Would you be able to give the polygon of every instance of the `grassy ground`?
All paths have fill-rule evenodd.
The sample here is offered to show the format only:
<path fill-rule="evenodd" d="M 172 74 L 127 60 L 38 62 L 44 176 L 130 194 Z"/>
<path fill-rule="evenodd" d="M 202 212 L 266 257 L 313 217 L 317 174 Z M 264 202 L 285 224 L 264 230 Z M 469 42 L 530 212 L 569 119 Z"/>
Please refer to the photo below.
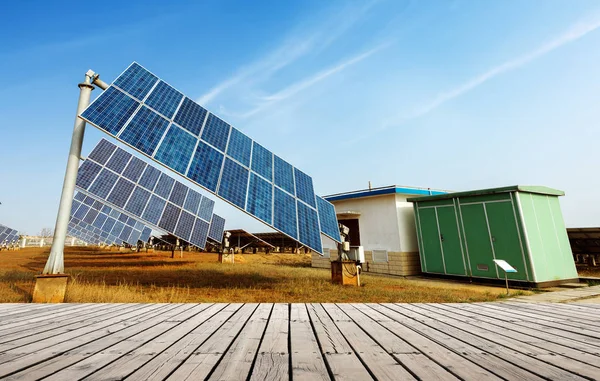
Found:
<path fill-rule="evenodd" d="M 330 284 L 330 271 L 310 268 L 310 255 L 272 254 L 236 255 L 234 265 L 217 263 L 217 254 L 184 253 L 184 258 L 170 258 L 170 252 L 142 253 L 124 253 L 88 248 L 65 248 L 65 270 L 72 276 L 67 295 L 67 302 L 465 302 L 492 301 L 504 296 L 504 289 L 500 287 L 481 286 L 434 280 L 411 280 L 365 274 L 361 276 L 362 287 L 344 287 Z M 49 248 L 29 248 L 19 251 L 0 251 L 0 302 L 29 302 L 34 283 L 34 275 L 41 272 L 48 256 Z"/>

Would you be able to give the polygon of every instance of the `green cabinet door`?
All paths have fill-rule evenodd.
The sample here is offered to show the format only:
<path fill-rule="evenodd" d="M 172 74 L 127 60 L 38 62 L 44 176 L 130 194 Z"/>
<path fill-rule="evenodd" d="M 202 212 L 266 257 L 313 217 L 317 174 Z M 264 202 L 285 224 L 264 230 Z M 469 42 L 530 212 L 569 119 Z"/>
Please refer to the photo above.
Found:
<path fill-rule="evenodd" d="M 444 265 L 443 261 L 436 215 L 435 208 L 418 208 L 420 234 L 422 242 L 422 253 L 420 253 L 423 259 L 424 265 L 423 272 L 439 273 L 444 274 Z"/>
<path fill-rule="evenodd" d="M 453 275 L 467 275 L 459 234 L 454 205 L 437 207 L 438 226 L 442 245 L 446 274 Z"/>
<path fill-rule="evenodd" d="M 503 259 L 516 269 L 518 273 L 509 273 L 507 278 L 518 280 L 528 280 L 528 272 L 525 267 L 524 257 L 518 233 L 513 207 L 511 202 L 498 202 L 494 203 L 486 203 L 486 208 L 495 255 L 496 259 Z M 504 277 L 504 272 L 500 269 L 500 276 Z"/>
<path fill-rule="evenodd" d="M 477 277 L 498 278 L 495 266 L 492 245 L 490 240 L 487 221 L 483 203 L 460 205 L 465 236 L 466 249 L 470 262 L 470 268 L 472 276 Z"/>

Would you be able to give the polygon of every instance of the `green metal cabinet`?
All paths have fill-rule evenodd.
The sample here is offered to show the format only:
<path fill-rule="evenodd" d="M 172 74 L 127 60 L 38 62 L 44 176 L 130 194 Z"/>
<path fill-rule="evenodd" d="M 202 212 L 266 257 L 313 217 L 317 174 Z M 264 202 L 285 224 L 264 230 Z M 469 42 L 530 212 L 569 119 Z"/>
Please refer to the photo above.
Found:
<path fill-rule="evenodd" d="M 507 275 L 509 279 L 539 284 L 551 282 L 571 280 L 578 278 L 557 197 L 565 194 L 561 191 L 543 187 L 514 186 L 508 187 L 421 197 L 408 199 L 414 203 L 416 224 L 422 271 L 426 273 L 498 279 L 504 279 L 504 273 L 494 264 L 493 259 L 504 259 L 518 271 Z"/>

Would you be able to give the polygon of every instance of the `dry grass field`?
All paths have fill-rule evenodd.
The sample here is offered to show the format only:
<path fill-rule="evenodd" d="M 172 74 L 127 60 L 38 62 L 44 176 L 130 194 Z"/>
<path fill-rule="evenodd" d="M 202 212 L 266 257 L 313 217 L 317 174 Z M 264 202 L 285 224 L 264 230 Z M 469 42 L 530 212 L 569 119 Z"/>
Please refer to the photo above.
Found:
<path fill-rule="evenodd" d="M 434 280 L 406 279 L 363 274 L 360 288 L 331 285 L 329 271 L 310 268 L 310 254 L 273 254 L 235 255 L 236 264 L 217 264 L 217 254 L 184 252 L 184 258 L 170 258 L 171 252 L 139 253 L 126 253 L 83 247 L 68 248 L 65 253 L 65 271 L 72 276 L 67 295 L 67 302 L 317 302 L 469 302 L 492 301 L 504 296 L 504 289 L 500 287 L 481 286 Z M 50 248 L 28 248 L 18 251 L 0 251 L 0 302 L 29 302 L 34 283 L 34 275 L 42 271 Z"/>

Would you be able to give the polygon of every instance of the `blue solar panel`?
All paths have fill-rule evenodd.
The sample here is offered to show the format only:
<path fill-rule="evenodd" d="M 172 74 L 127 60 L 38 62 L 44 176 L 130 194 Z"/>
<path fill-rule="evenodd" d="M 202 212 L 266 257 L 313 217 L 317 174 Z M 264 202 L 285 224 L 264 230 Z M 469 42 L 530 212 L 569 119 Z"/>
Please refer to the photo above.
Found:
<path fill-rule="evenodd" d="M 170 196 L 169 200 L 178 206 L 182 207 L 187 193 L 188 187 L 176 181 Z"/>
<path fill-rule="evenodd" d="M 195 219 L 193 215 L 182 210 L 179 220 L 175 229 L 175 235 L 189 242 L 190 240 L 190 234 L 191 234 Z"/>
<path fill-rule="evenodd" d="M 209 114 L 207 121 L 201 136 L 202 140 L 208 143 L 222 152 L 225 152 L 226 147 L 228 139 L 230 128 L 229 124 L 223 121 L 219 118 L 212 114 Z"/>
<path fill-rule="evenodd" d="M 84 199 L 85 201 L 86 195 L 82 193 L 76 193 L 74 197 L 74 199 L 79 201 L 83 202 Z"/>
<path fill-rule="evenodd" d="M 91 184 L 94 180 L 103 167 L 97 164 L 90 161 L 85 161 L 80 167 L 78 173 L 76 181 L 77 186 L 82 187 L 80 188 L 88 189 Z"/>
<path fill-rule="evenodd" d="M 135 186 L 132 182 L 129 181 L 124 178 L 119 178 L 116 184 L 107 199 L 107 201 L 121 208 L 124 207 Z"/>
<path fill-rule="evenodd" d="M 202 107 L 188 98 L 186 97 L 183 102 L 178 111 L 173 121 L 192 133 L 197 136 L 199 135 L 207 114 L 207 111 Z"/>
<path fill-rule="evenodd" d="M 132 155 L 127 152 L 123 150 L 117 149 L 113 154 L 106 165 L 106 167 L 110 169 L 119 174 L 121 174 L 125 168 L 132 156 Z"/>
<path fill-rule="evenodd" d="M 103 229 L 102 228 L 108 217 L 106 214 L 102 214 L 102 212 L 96 219 L 93 223 L 93 226 Z"/>
<path fill-rule="evenodd" d="M 83 219 L 87 213 L 89 211 L 90 207 L 85 205 L 81 205 L 73 215 L 76 218 L 83 220 Z"/>
<path fill-rule="evenodd" d="M 103 199 L 107 197 L 110 191 L 117 180 L 119 176 L 115 174 L 106 169 L 102 169 L 101 173 L 98 176 L 92 185 L 88 188 L 90 192 L 99 197 Z M 80 187 L 84 189 L 84 187 Z M 80 186 L 79 184 L 76 185 Z"/>
<path fill-rule="evenodd" d="M 203 197 L 198 211 L 198 216 L 203 219 L 207 221 L 211 221 L 212 216 L 215 203 L 214 201 L 206 197 Z"/>
<path fill-rule="evenodd" d="M 134 227 L 136 222 L 136 220 L 131 217 L 129 217 L 126 223 L 129 226 Z"/>
<path fill-rule="evenodd" d="M 251 166 L 250 165 L 250 160 L 252 148 L 252 140 L 248 137 L 236 129 L 232 127 L 226 154 L 235 159 L 247 167 Z"/>
<path fill-rule="evenodd" d="M 146 163 L 136 157 L 132 157 L 123 174 L 124 177 L 134 182 L 137 182 L 141 176 L 146 166 Z"/>
<path fill-rule="evenodd" d="M 159 147 L 155 156 L 157 160 L 178 172 L 184 174 L 188 166 L 192 154 L 197 141 L 198 140 L 182 129 L 173 124 L 172 124 L 165 137 L 162 143 Z"/>
<path fill-rule="evenodd" d="M 98 201 L 94 201 L 93 205 L 92 203 L 92 208 L 94 208 L 94 209 L 99 211 L 103 205 Z"/>
<path fill-rule="evenodd" d="M 81 115 L 91 123 L 98 126 L 102 126 L 101 128 L 113 135 L 117 135 L 122 128 L 138 107 L 139 103 L 120 91 L 112 87 L 110 87 L 100 95 Z"/>
<path fill-rule="evenodd" d="M 316 207 L 315 200 L 315 196 L 313 187 L 312 178 L 296 168 L 294 168 L 295 177 L 296 193 L 297 197 L 311 206 Z"/>
<path fill-rule="evenodd" d="M 272 184 L 264 180 L 255 174 L 251 173 L 246 210 L 258 218 L 272 225 L 272 214 L 273 188 Z"/>
<path fill-rule="evenodd" d="M 90 197 L 86 197 L 83 201 L 84 204 L 90 206 L 94 203 L 94 199 Z"/>
<path fill-rule="evenodd" d="M 141 108 L 119 136 L 119 138 L 148 155 L 153 154 L 160 140 L 169 126 L 169 122 L 165 119 L 144 106 Z"/>
<path fill-rule="evenodd" d="M 119 221 L 116 221 L 114 226 L 110 233 L 111 234 L 118 237 L 122 231 L 125 226 L 125 224 Z"/>
<path fill-rule="evenodd" d="M 216 192 L 219 177 L 223 160 L 223 155 L 213 148 L 199 141 L 193 160 L 186 176 L 213 192 Z"/>
<path fill-rule="evenodd" d="M 151 234 L 151 230 L 152 231 L 150 228 L 146 227 L 147 228 L 144 228 L 141 235 L 139 239 L 144 242 L 147 242 Z"/>
<path fill-rule="evenodd" d="M 157 169 L 149 165 L 148 165 L 141 178 L 139 181 L 139 185 L 143 186 L 145 188 L 150 191 L 153 191 L 160 176 L 161 172 Z"/>
<path fill-rule="evenodd" d="M 167 118 L 171 119 L 183 97 L 181 93 L 176 90 L 162 81 L 160 81 L 150 94 L 145 102 L 145 104 L 149 106 Z"/>
<path fill-rule="evenodd" d="M 150 192 L 140 187 L 136 187 L 132 194 L 132 195 L 125 207 L 125 210 L 137 216 L 141 216 L 144 209 L 150 196 Z"/>
<path fill-rule="evenodd" d="M 322 246 L 319 225 L 319 220 L 317 212 L 313 209 L 298 201 L 297 205 L 298 209 L 298 217 L 299 239 L 303 243 L 310 248 L 318 252 L 322 252 Z"/>
<path fill-rule="evenodd" d="M 175 180 L 164 173 L 162 173 L 161 177 L 154 191 L 157 194 L 163 198 L 168 199 L 174 186 Z"/>
<path fill-rule="evenodd" d="M 132 227 L 128 226 L 125 226 L 119 236 L 121 239 L 127 242 L 132 231 L 133 231 Z"/>
<path fill-rule="evenodd" d="M 338 222 L 336 215 L 335 207 L 330 203 L 322 198 L 317 196 L 317 203 L 320 225 L 321 231 L 326 235 L 335 240 L 339 240 L 340 236 Z"/>
<path fill-rule="evenodd" d="M 83 219 L 83 221 L 89 224 L 92 224 L 95 220 L 99 213 L 97 210 L 91 209 L 86 215 Z"/>
<path fill-rule="evenodd" d="M 223 238 L 224 228 L 225 224 L 225 220 L 221 217 L 215 214 L 213 214 L 213 218 L 211 222 L 208 237 L 218 242 L 222 242 Z"/>
<path fill-rule="evenodd" d="M 139 100 L 143 100 L 158 80 L 158 78 L 146 70 L 137 63 L 133 63 L 122 75 L 118 77 L 114 84 L 116 86 L 137 98 Z"/>
<path fill-rule="evenodd" d="M 143 214 L 142 218 L 146 220 L 155 225 L 157 224 L 159 219 L 161 216 L 166 203 L 166 202 L 158 197 L 153 195 L 150 200 Z"/>
<path fill-rule="evenodd" d="M 122 222 L 126 224 L 128 219 L 128 216 L 126 214 L 122 213 L 121 212 L 118 218 L 118 221 Z"/>
<path fill-rule="evenodd" d="M 198 213 L 198 209 L 202 198 L 201 194 L 189 188 L 188 192 L 184 205 L 184 209 L 190 212 L 195 215 Z M 211 213 L 212 215 L 212 210 Z"/>
<path fill-rule="evenodd" d="M 75 200 L 73 200 L 71 208 L 70 215 L 73 215 L 78 208 L 80 207 L 81 203 Z"/>
<path fill-rule="evenodd" d="M 163 214 L 158 224 L 158 226 L 168 231 L 174 231 L 180 214 L 181 213 L 181 209 L 170 203 L 167 203 Z"/>
<path fill-rule="evenodd" d="M 293 170 L 293 166 L 282 159 L 275 155 L 274 156 L 274 183 L 281 188 L 293 195 L 295 195 L 294 179 Z"/>
<path fill-rule="evenodd" d="M 141 234 L 141 231 L 135 230 L 133 230 L 129 238 L 129 241 L 127 242 L 134 242 L 134 245 L 137 245 L 137 243 Z"/>
<path fill-rule="evenodd" d="M 116 220 L 114 218 L 108 217 L 103 227 L 104 230 L 110 232 L 114 226 L 114 225 L 116 222 Z"/>
<path fill-rule="evenodd" d="M 116 146 L 104 140 L 103 140 L 90 152 L 89 157 L 101 165 L 105 165 L 108 160 L 115 150 Z"/>
<path fill-rule="evenodd" d="M 274 188 L 274 218 L 273 225 L 279 230 L 287 234 L 293 238 L 298 240 L 296 214 L 296 203 L 294 197 L 291 196 L 277 188 Z"/>
<path fill-rule="evenodd" d="M 272 181 L 273 154 L 269 151 L 257 143 L 253 141 L 252 162 L 252 170 L 264 177 L 268 180 Z"/>
<path fill-rule="evenodd" d="M 223 173 L 219 187 L 218 194 L 235 205 L 243 209 L 245 206 L 246 195 L 248 183 L 248 175 L 249 171 L 240 165 L 228 158 L 226 158 L 225 164 L 223 169 Z"/>
<path fill-rule="evenodd" d="M 196 219 L 194 227 L 190 238 L 190 242 L 195 245 L 199 247 L 204 248 L 208 235 L 209 227 L 208 223 L 200 219 Z"/>

